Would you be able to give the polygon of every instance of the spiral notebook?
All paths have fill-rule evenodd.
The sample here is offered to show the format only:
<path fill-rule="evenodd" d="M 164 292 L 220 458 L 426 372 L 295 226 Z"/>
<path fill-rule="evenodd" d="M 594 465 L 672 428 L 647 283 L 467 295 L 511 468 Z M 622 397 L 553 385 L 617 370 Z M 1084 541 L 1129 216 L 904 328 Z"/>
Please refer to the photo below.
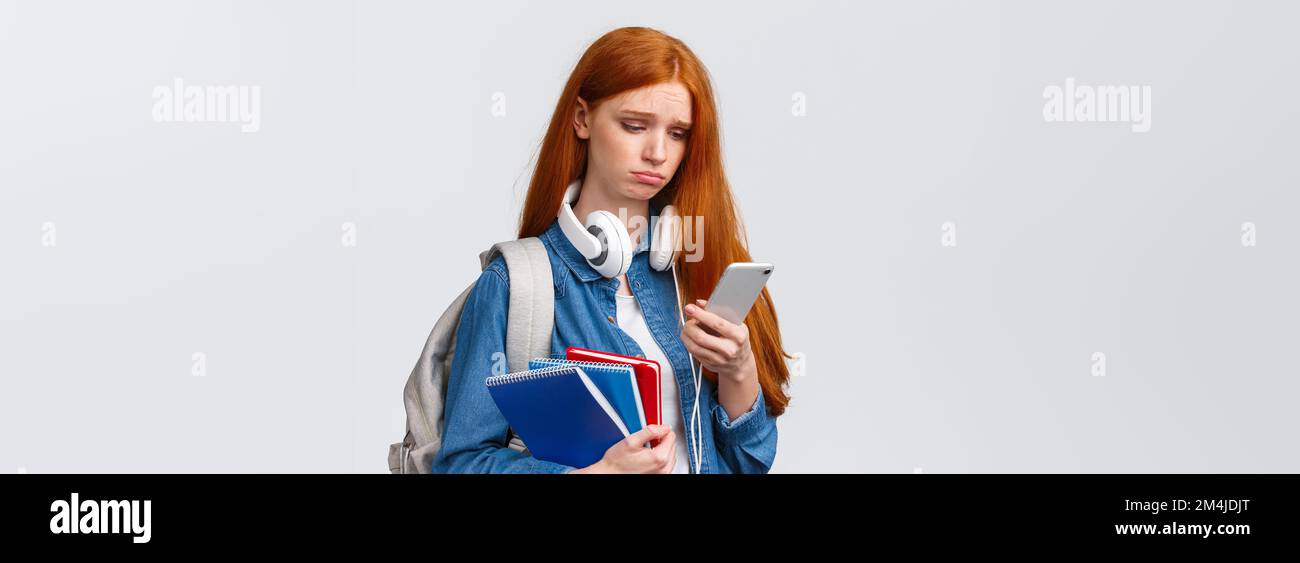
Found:
<path fill-rule="evenodd" d="M 609 448 L 630 434 L 613 406 L 580 366 L 557 365 L 491 377 L 485 381 L 490 394 L 504 416 L 535 458 L 576 467 L 586 467 L 600 460 Z"/>
<path fill-rule="evenodd" d="M 660 366 L 658 362 L 641 357 L 632 357 L 597 350 L 585 349 L 571 346 L 566 349 L 566 359 L 578 361 L 599 362 L 630 365 L 634 371 L 647 424 L 656 425 L 662 424 L 662 408 Z"/>
<path fill-rule="evenodd" d="M 580 367 L 618 413 L 624 425 L 630 433 L 635 433 L 646 426 L 646 416 L 634 371 L 631 366 L 624 364 L 567 360 L 562 358 L 538 358 L 529 361 L 529 369 L 539 369 L 558 366 L 569 366 Z"/>

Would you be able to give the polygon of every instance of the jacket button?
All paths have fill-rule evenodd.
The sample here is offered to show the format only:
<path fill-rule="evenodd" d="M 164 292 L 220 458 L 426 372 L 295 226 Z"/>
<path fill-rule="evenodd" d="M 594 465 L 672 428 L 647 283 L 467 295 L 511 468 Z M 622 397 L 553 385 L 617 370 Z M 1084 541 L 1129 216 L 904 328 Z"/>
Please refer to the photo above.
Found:
<path fill-rule="evenodd" d="M 607 319 L 610 323 L 615 323 L 616 321 L 614 317 L 612 316 L 608 316 Z"/>

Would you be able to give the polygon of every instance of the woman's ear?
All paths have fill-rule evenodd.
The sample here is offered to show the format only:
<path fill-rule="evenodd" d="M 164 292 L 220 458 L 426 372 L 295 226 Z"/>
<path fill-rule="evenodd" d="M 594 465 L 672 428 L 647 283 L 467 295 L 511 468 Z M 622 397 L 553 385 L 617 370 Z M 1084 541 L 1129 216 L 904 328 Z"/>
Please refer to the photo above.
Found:
<path fill-rule="evenodd" d="M 581 139 L 589 139 L 590 133 L 588 121 L 589 113 L 589 108 L 586 101 L 578 96 L 574 112 L 574 126 L 576 135 Z"/>

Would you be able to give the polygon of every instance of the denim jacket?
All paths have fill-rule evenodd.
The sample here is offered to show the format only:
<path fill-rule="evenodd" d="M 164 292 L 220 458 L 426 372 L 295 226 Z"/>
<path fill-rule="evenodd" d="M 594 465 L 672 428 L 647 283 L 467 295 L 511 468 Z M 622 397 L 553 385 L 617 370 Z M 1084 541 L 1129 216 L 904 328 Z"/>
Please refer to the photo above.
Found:
<path fill-rule="evenodd" d="M 444 407 L 445 425 L 440 449 L 431 466 L 432 473 L 565 473 L 574 467 L 537 459 L 507 447 L 508 424 L 489 394 L 484 382 L 495 366 L 503 365 L 508 305 L 508 270 L 499 256 L 481 274 L 466 303 L 458 328 L 456 349 Z M 617 326 L 615 297 L 620 281 L 604 278 L 593 269 L 565 237 L 556 221 L 539 237 L 549 254 L 554 282 L 555 309 L 551 353 L 562 358 L 568 345 L 632 356 L 644 354 L 635 341 Z M 774 461 L 778 436 L 776 418 L 768 414 L 761 388 L 751 409 L 732 420 L 717 399 L 717 383 L 704 378 L 700 394 L 703 473 L 767 473 Z M 671 364 L 678 384 L 683 426 L 691 471 L 695 472 L 691 420 L 695 389 L 688 354 L 680 337 L 675 289 L 671 271 L 654 271 L 649 265 L 647 251 L 636 252 L 626 277 L 651 333 Z"/>

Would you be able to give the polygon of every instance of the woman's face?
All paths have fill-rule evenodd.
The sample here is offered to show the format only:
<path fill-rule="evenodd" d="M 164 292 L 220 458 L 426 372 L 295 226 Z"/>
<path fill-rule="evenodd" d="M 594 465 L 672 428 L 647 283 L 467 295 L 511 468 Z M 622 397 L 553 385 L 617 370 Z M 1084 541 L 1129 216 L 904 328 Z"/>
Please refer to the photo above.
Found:
<path fill-rule="evenodd" d="M 669 82 L 627 91 L 606 100 L 591 112 L 586 101 L 580 99 L 575 116 L 575 129 L 579 137 L 588 140 L 587 177 L 610 192 L 605 195 L 614 200 L 627 199 L 648 200 L 657 194 L 672 178 L 684 155 L 691 122 L 691 95 L 680 82 Z"/>

